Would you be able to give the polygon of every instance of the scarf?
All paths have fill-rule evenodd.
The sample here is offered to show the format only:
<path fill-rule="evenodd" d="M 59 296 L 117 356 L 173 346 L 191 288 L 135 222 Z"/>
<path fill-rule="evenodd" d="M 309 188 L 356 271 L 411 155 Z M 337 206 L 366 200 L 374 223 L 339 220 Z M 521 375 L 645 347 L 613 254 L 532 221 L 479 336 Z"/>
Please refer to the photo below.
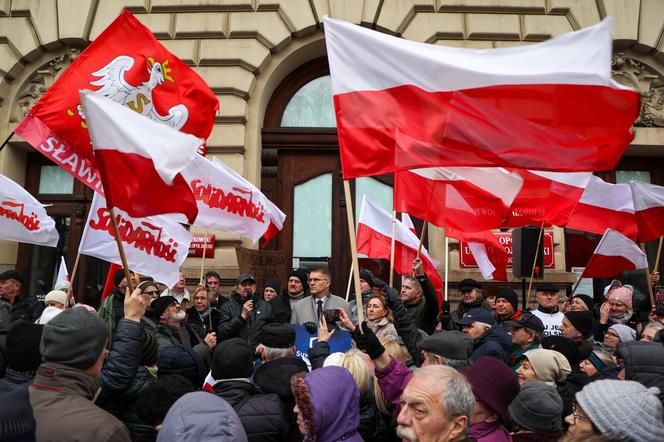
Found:
<path fill-rule="evenodd" d="M 460 302 L 458 306 L 458 310 L 460 314 L 459 317 L 463 317 L 464 315 L 468 313 L 469 310 L 473 308 L 482 307 L 483 301 L 484 301 L 482 297 L 480 297 L 474 301 L 470 303 Z"/>
<path fill-rule="evenodd" d="M 627 323 L 631 317 L 631 312 L 627 311 L 627 312 L 612 316 L 609 317 L 609 322 L 612 324 L 627 324 Z"/>

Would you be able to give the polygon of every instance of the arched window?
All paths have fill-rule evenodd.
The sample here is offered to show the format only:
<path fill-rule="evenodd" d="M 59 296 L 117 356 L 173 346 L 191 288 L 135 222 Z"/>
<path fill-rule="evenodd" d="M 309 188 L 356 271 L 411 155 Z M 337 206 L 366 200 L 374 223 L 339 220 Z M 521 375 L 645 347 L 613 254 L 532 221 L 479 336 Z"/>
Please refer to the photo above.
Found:
<path fill-rule="evenodd" d="M 284 111 L 281 121 L 280 127 L 298 127 L 305 128 L 309 127 L 332 128 L 336 127 L 336 121 L 332 96 L 332 90 L 331 79 L 329 75 L 324 75 L 310 81 L 300 88 L 293 96 L 288 103 Z"/>

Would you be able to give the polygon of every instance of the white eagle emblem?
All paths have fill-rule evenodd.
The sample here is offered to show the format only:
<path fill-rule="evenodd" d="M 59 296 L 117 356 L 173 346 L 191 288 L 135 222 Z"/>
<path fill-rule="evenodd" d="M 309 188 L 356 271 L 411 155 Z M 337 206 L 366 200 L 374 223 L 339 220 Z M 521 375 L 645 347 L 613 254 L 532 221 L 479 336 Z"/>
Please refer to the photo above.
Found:
<path fill-rule="evenodd" d="M 94 91 L 107 97 L 155 121 L 164 123 L 178 130 L 185 124 L 188 118 L 188 110 L 185 105 L 181 104 L 171 107 L 166 115 L 160 115 L 154 107 L 152 95 L 153 89 L 162 84 L 165 80 L 174 82 L 169 73 L 171 69 L 167 67 L 169 61 L 157 62 L 151 56 L 147 60 L 147 70 L 150 75 L 149 79 L 138 86 L 131 85 L 124 78 L 125 73 L 133 67 L 134 58 L 124 55 L 120 55 L 102 68 L 90 75 L 97 77 L 102 77 L 89 83 L 100 88 Z"/>

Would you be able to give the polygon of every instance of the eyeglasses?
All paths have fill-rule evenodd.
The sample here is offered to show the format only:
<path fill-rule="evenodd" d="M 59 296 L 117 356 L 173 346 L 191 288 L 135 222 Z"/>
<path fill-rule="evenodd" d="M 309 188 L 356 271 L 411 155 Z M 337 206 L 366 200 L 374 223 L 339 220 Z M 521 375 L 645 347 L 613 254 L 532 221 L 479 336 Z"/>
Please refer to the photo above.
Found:
<path fill-rule="evenodd" d="M 574 425 L 576 425 L 578 420 L 579 421 L 587 421 L 591 420 L 586 416 L 583 416 L 579 414 L 576 403 L 575 405 L 574 403 L 572 409 L 572 413 L 574 420 Z"/>
<path fill-rule="evenodd" d="M 614 338 L 619 338 L 619 335 L 618 335 L 614 333 L 612 333 L 608 332 L 604 335 L 607 336 Z"/>
<path fill-rule="evenodd" d="M 312 283 L 317 283 L 323 281 L 330 281 L 327 279 L 315 278 L 311 278 L 307 280 L 309 281 L 307 282 Z"/>
<path fill-rule="evenodd" d="M 158 290 L 148 290 L 150 291 L 145 291 L 141 293 L 149 295 L 154 296 L 160 293 L 159 292 Z"/>
<path fill-rule="evenodd" d="M 609 305 L 612 307 L 623 307 L 623 304 L 619 302 L 609 302 Z"/>

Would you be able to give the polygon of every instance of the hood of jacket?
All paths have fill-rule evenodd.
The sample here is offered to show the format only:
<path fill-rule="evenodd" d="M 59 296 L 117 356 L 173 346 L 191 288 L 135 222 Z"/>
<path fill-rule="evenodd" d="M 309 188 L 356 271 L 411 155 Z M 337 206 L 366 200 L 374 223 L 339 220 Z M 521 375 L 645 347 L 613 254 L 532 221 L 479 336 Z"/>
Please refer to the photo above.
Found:
<path fill-rule="evenodd" d="M 293 401 L 293 395 L 290 382 L 293 375 L 300 372 L 309 372 L 305 362 L 298 358 L 283 358 L 263 363 L 254 373 L 254 383 L 267 393 L 276 393 L 282 400 Z"/>
<path fill-rule="evenodd" d="M 494 324 L 487 332 L 474 342 L 473 348 L 475 349 L 488 342 L 496 342 L 502 347 L 504 351 L 508 352 L 512 348 L 512 344 L 511 337 L 498 325 Z"/>
<path fill-rule="evenodd" d="M 658 386 L 660 390 L 659 399 L 664 402 L 664 346 L 660 343 L 638 341 L 620 344 L 617 351 L 618 355 L 622 358 L 625 368 L 625 380 L 631 380 L 636 381 L 648 387 Z"/>
<path fill-rule="evenodd" d="M 256 388 L 248 379 L 233 379 L 231 380 L 223 380 L 216 383 L 213 388 L 216 395 L 224 399 L 233 407 L 239 403 L 248 396 L 256 395 L 258 392 Z"/>
<path fill-rule="evenodd" d="M 101 386 L 100 380 L 96 377 L 91 376 L 83 371 L 72 367 L 57 363 L 42 363 L 39 368 L 32 386 L 37 389 L 44 390 L 66 391 L 67 393 L 79 395 L 91 401 L 94 399 Z"/>

